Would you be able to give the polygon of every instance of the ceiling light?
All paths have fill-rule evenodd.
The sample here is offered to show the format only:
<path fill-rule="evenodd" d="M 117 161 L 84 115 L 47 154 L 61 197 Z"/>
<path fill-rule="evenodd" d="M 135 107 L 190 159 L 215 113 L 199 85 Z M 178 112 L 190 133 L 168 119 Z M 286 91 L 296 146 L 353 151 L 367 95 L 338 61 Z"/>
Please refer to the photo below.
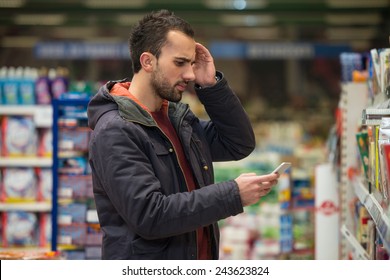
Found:
<path fill-rule="evenodd" d="M 79 26 L 75 27 L 67 26 L 59 26 L 61 27 L 56 27 L 52 29 L 52 33 L 51 36 L 54 37 L 64 39 L 76 39 L 74 38 L 81 39 L 94 38 L 99 37 L 99 34 L 96 26 L 82 26 L 84 27 Z"/>
<path fill-rule="evenodd" d="M 143 16 L 143 14 L 120 14 L 116 16 L 116 22 L 121 25 L 126 26 L 131 26 L 137 23 Z"/>
<path fill-rule="evenodd" d="M 327 14 L 326 16 L 325 14 L 325 19 L 328 24 L 335 25 L 376 25 L 380 23 L 382 21 L 382 17 L 378 14 Z"/>
<path fill-rule="evenodd" d="M 61 25 L 65 23 L 66 17 L 65 15 L 59 14 L 20 14 L 15 16 L 14 22 L 18 25 Z"/>
<path fill-rule="evenodd" d="M 371 39 L 375 37 L 378 29 L 369 27 L 370 28 L 330 28 L 326 29 L 326 34 L 328 39 L 333 40 L 355 40 L 360 39 L 358 40 L 365 39 Z"/>
<path fill-rule="evenodd" d="M 220 22 L 226 26 L 265 26 L 275 24 L 276 20 L 274 16 L 265 14 L 261 15 L 252 15 L 230 14 L 225 14 L 220 17 Z"/>
<path fill-rule="evenodd" d="M 229 36 L 234 37 L 232 38 L 239 39 L 252 41 L 261 40 L 277 40 L 281 35 L 280 28 L 276 27 L 258 27 L 256 28 L 233 28 L 229 30 Z"/>
<path fill-rule="evenodd" d="M 370 45 L 371 45 L 369 41 L 367 40 L 349 40 L 348 43 L 351 47 L 353 50 L 357 50 L 366 51 L 369 49 L 370 49 Z"/>
<path fill-rule="evenodd" d="M 336 8 L 361 8 L 365 7 L 369 8 L 382 7 L 388 7 L 389 5 L 389 1 L 387 0 L 369 0 L 371 1 L 363 0 L 326 0 L 326 2 L 329 7 Z"/>
<path fill-rule="evenodd" d="M 230 9 L 235 10 L 254 9 L 263 8 L 267 6 L 269 1 L 265 0 L 203 0 L 204 5 L 209 8 L 214 9 Z"/>
<path fill-rule="evenodd" d="M 39 38 L 35 36 L 16 36 L 18 37 L 10 36 L 5 36 L 2 41 L 2 47 L 9 48 L 32 48 L 39 40 Z"/>
<path fill-rule="evenodd" d="M 15 8 L 20 7 L 24 5 L 26 1 L 24 0 L 0 0 L 0 7 L 11 8 Z"/>
<path fill-rule="evenodd" d="M 121 7 L 130 8 L 139 8 L 143 7 L 147 4 L 146 0 L 95 0 L 86 0 L 85 2 L 85 6 L 92 8 L 117 8 Z"/>

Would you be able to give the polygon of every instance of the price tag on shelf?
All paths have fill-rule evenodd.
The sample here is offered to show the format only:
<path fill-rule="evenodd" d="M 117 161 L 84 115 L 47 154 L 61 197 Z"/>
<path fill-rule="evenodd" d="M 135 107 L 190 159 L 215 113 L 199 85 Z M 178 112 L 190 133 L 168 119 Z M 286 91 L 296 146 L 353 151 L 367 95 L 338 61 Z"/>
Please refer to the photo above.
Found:
<path fill-rule="evenodd" d="M 91 209 L 87 211 L 86 220 L 87 222 L 92 223 L 97 223 L 99 222 L 97 213 L 96 209 Z"/>
<path fill-rule="evenodd" d="M 355 193 L 361 202 L 364 203 L 366 202 L 367 198 L 369 195 L 368 191 L 365 187 L 361 180 L 355 180 L 353 184 L 355 192 Z"/>
<path fill-rule="evenodd" d="M 63 225 L 70 225 L 72 222 L 72 216 L 70 215 L 60 215 L 58 218 L 58 224 Z"/>
<path fill-rule="evenodd" d="M 34 121 L 37 127 L 46 127 L 48 128 L 52 126 L 52 113 L 53 115 L 52 107 L 50 106 L 38 106 L 34 112 Z"/>
<path fill-rule="evenodd" d="M 72 198 L 73 194 L 73 190 L 70 188 L 61 188 L 58 192 L 58 196 L 62 198 Z"/>
<path fill-rule="evenodd" d="M 59 239 L 58 242 L 59 244 L 70 245 L 72 244 L 72 237 L 70 236 L 59 236 L 58 239 Z"/>
<path fill-rule="evenodd" d="M 366 208 L 372 217 L 374 214 L 374 204 L 372 199 L 371 198 L 370 200 L 371 196 L 368 196 L 366 200 L 365 202 L 364 200 L 364 204 Z"/>
<path fill-rule="evenodd" d="M 68 151 L 74 150 L 74 141 L 72 140 L 60 140 L 58 144 L 58 145 L 61 150 Z"/>

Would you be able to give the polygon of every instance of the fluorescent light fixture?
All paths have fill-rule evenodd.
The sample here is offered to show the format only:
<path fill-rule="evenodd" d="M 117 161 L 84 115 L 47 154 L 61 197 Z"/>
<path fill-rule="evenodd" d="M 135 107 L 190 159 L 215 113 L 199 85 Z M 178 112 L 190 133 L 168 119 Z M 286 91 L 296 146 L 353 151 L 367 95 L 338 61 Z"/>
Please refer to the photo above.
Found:
<path fill-rule="evenodd" d="M 371 41 L 365 40 L 349 40 L 348 43 L 351 47 L 352 49 L 357 50 L 365 51 L 369 50 L 372 46 L 370 42 Z"/>
<path fill-rule="evenodd" d="M 215 9 L 228 9 L 237 10 L 254 9 L 263 8 L 267 6 L 269 1 L 265 0 L 203 0 L 204 5 L 208 8 Z"/>
<path fill-rule="evenodd" d="M 65 15 L 61 14 L 20 14 L 15 16 L 14 22 L 19 25 L 61 25 L 65 23 L 66 17 Z"/>
<path fill-rule="evenodd" d="M 34 36 L 16 36 L 18 37 L 10 36 L 5 36 L 2 41 L 1 46 L 7 48 L 32 48 L 39 40 L 39 38 Z"/>
<path fill-rule="evenodd" d="M 16 8 L 20 7 L 24 5 L 26 1 L 24 0 L 0 0 L 0 7 L 7 8 Z"/>
<path fill-rule="evenodd" d="M 87 0 L 84 2 L 86 6 L 92 8 L 121 8 L 119 7 L 128 8 L 139 8 L 143 7 L 147 4 L 147 0 Z"/>
<path fill-rule="evenodd" d="M 265 27 L 247 28 L 243 28 L 237 27 L 239 28 L 231 28 L 228 35 L 234 38 L 235 39 L 239 39 L 251 41 L 264 40 L 276 40 L 280 38 L 281 36 L 281 32 L 280 28 L 276 27 Z"/>
<path fill-rule="evenodd" d="M 99 37 L 98 30 L 99 29 L 95 26 L 75 27 L 66 27 L 60 26 L 62 27 L 56 27 L 52 29 L 51 28 L 52 35 L 58 36 L 57 37 L 57 38 L 66 39 L 81 39 L 94 38 Z"/>
<path fill-rule="evenodd" d="M 377 13 L 373 14 L 329 14 L 325 15 L 325 19 L 328 24 L 333 25 L 377 25 L 382 21 L 382 17 L 378 14 Z"/>
<path fill-rule="evenodd" d="M 220 17 L 220 22 L 225 25 L 228 26 L 268 26 L 274 24 L 276 21 L 275 17 L 271 15 L 265 14 L 261 15 L 255 14 L 257 15 L 252 15 L 230 14 L 225 14 Z"/>
<path fill-rule="evenodd" d="M 127 26 L 131 26 L 135 24 L 142 18 L 144 14 L 120 14 L 116 16 L 116 22 L 120 25 Z"/>
<path fill-rule="evenodd" d="M 333 40 L 358 40 L 371 39 L 375 37 L 377 32 L 378 32 L 376 28 L 372 27 L 367 27 L 369 28 L 327 28 L 325 32 L 328 39 Z"/>
<path fill-rule="evenodd" d="M 114 44 L 123 43 L 124 42 L 124 38 L 120 37 L 100 37 L 96 38 L 87 38 L 86 40 L 82 40 L 85 42 L 97 44 L 103 44 L 107 43 L 110 44 Z"/>
<path fill-rule="evenodd" d="M 389 0 L 326 0 L 326 3 L 329 7 L 334 8 L 370 8 L 385 7 L 389 7 Z"/>

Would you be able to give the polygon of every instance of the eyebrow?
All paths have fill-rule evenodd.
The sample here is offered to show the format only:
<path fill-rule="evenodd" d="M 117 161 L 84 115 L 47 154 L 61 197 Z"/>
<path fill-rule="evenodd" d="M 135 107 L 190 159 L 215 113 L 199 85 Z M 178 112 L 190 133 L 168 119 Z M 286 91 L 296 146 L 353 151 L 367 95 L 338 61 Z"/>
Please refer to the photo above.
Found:
<path fill-rule="evenodd" d="M 191 63 L 193 61 L 191 59 L 184 57 L 175 57 L 175 59 L 180 60 Z"/>

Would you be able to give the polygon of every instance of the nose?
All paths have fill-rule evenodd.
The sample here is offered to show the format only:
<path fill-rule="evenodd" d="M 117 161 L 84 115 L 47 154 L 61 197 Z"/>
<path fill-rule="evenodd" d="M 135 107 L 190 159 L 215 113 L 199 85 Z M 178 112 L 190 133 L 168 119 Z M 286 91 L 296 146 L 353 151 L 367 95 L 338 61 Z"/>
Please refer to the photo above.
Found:
<path fill-rule="evenodd" d="M 183 75 L 183 79 L 188 82 L 195 81 L 195 74 L 193 70 L 193 68 L 190 64 L 188 68 L 187 66 L 186 69 Z"/>

